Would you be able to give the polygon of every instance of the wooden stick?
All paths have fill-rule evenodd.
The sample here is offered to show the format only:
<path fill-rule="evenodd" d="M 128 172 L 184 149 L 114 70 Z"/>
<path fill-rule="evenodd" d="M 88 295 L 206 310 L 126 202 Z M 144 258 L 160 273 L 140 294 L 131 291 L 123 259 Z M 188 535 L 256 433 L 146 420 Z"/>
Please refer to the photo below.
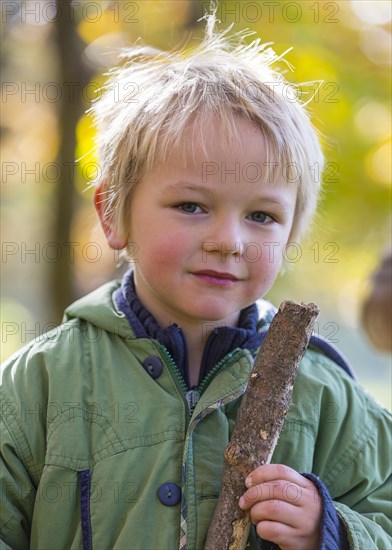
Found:
<path fill-rule="evenodd" d="M 281 305 L 272 322 L 256 360 L 250 376 L 248 386 L 242 399 L 231 440 L 224 453 L 224 466 L 220 496 L 208 531 L 205 550 L 243 550 L 246 545 L 251 524 L 249 512 L 245 512 L 238 507 L 239 497 L 246 491 L 245 480 L 247 475 L 257 467 L 269 463 L 290 405 L 292 391 L 299 364 L 309 342 L 315 320 L 319 312 L 315 304 L 308 305 L 285 301 Z"/>

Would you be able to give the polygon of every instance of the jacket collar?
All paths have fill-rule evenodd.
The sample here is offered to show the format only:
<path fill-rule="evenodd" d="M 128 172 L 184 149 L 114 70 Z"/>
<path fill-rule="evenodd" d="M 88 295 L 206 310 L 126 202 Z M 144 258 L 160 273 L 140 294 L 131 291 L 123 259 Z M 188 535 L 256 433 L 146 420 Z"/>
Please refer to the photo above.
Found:
<path fill-rule="evenodd" d="M 117 306 L 125 315 L 134 333 L 137 338 L 151 338 L 156 340 L 167 348 L 174 360 L 188 387 L 190 388 L 188 372 L 188 358 L 186 342 L 181 328 L 176 323 L 164 328 L 159 326 L 152 314 L 147 310 L 137 296 L 132 270 L 125 274 L 121 285 L 115 293 L 114 298 Z M 256 350 L 261 344 L 262 336 L 257 330 L 258 316 L 257 304 L 253 304 L 241 311 L 239 320 L 238 327 L 219 327 L 213 330 L 207 340 L 202 359 L 199 384 L 212 368 L 227 354 L 237 348 L 247 349 L 251 351 Z"/>

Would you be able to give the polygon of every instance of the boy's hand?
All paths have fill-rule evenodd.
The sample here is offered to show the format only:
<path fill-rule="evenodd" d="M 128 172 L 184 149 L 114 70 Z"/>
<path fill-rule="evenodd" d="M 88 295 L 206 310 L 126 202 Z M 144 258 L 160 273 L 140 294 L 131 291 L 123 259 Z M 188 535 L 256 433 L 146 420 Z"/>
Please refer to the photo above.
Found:
<path fill-rule="evenodd" d="M 322 513 L 322 504 L 316 486 L 309 480 L 291 468 L 281 464 L 269 464 L 256 468 L 248 477 L 245 485 L 249 488 L 240 499 L 240 507 L 244 510 L 250 510 L 252 523 L 256 525 L 257 534 L 262 538 L 275 543 L 283 550 L 314 550 L 319 548 L 320 532 L 320 525 Z"/>

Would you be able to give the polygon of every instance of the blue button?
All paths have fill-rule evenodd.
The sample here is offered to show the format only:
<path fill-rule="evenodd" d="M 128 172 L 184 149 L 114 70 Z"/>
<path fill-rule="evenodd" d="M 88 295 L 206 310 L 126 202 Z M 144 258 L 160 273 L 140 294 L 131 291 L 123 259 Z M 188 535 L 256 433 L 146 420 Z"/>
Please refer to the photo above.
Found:
<path fill-rule="evenodd" d="M 146 358 L 143 362 L 143 366 L 144 368 L 148 373 L 154 379 L 158 378 L 161 374 L 163 369 L 161 361 L 156 357 L 151 355 Z"/>
<path fill-rule="evenodd" d="M 163 505 L 168 506 L 173 506 L 177 504 L 181 501 L 181 489 L 176 483 L 167 482 L 159 487 L 157 494 L 160 501 Z"/>

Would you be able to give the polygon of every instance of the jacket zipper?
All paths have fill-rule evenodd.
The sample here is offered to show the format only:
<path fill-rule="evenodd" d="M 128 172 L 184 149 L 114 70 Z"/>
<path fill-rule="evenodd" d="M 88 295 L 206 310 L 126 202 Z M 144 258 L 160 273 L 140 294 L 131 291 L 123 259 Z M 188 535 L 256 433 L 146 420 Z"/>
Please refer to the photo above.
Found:
<path fill-rule="evenodd" d="M 203 393 L 213 377 L 214 377 L 224 364 L 229 360 L 229 363 L 234 362 L 232 358 L 236 359 L 238 355 L 242 355 L 243 350 L 238 349 L 233 352 L 231 352 L 224 356 L 211 370 L 203 380 L 198 389 L 201 395 Z"/>
<path fill-rule="evenodd" d="M 188 407 L 189 414 L 192 415 L 194 409 L 200 397 L 200 395 L 196 388 L 188 389 L 183 379 L 173 358 L 165 346 L 159 343 L 159 347 L 162 351 L 172 366 L 173 368 L 174 375 L 179 387 L 182 392 Z"/>
<path fill-rule="evenodd" d="M 195 408 L 202 394 L 205 390 L 211 380 L 221 368 L 226 361 L 226 359 L 231 359 L 233 355 L 232 353 L 229 353 L 214 366 L 213 368 L 203 380 L 199 387 L 195 386 L 186 392 L 186 399 L 188 404 L 190 415 L 192 415 Z"/>
<path fill-rule="evenodd" d="M 239 349 L 231 353 L 231 352 L 222 358 L 211 370 L 203 380 L 201 384 L 197 387 L 195 386 L 188 390 L 188 389 L 183 379 L 173 358 L 164 345 L 159 344 L 160 349 L 161 349 L 173 368 L 175 378 L 182 392 L 188 407 L 189 414 L 192 415 L 195 408 L 201 396 L 212 379 L 227 361 L 232 362 L 240 355 L 241 355 L 243 350 Z"/>
<path fill-rule="evenodd" d="M 236 351 L 226 354 L 211 370 L 206 376 L 201 383 L 198 388 L 193 388 L 187 393 L 195 392 L 197 395 L 196 400 L 192 402 L 191 415 L 195 407 L 201 396 L 204 392 L 211 381 L 226 363 L 226 367 L 232 363 L 241 355 L 243 350 L 237 349 Z"/>

